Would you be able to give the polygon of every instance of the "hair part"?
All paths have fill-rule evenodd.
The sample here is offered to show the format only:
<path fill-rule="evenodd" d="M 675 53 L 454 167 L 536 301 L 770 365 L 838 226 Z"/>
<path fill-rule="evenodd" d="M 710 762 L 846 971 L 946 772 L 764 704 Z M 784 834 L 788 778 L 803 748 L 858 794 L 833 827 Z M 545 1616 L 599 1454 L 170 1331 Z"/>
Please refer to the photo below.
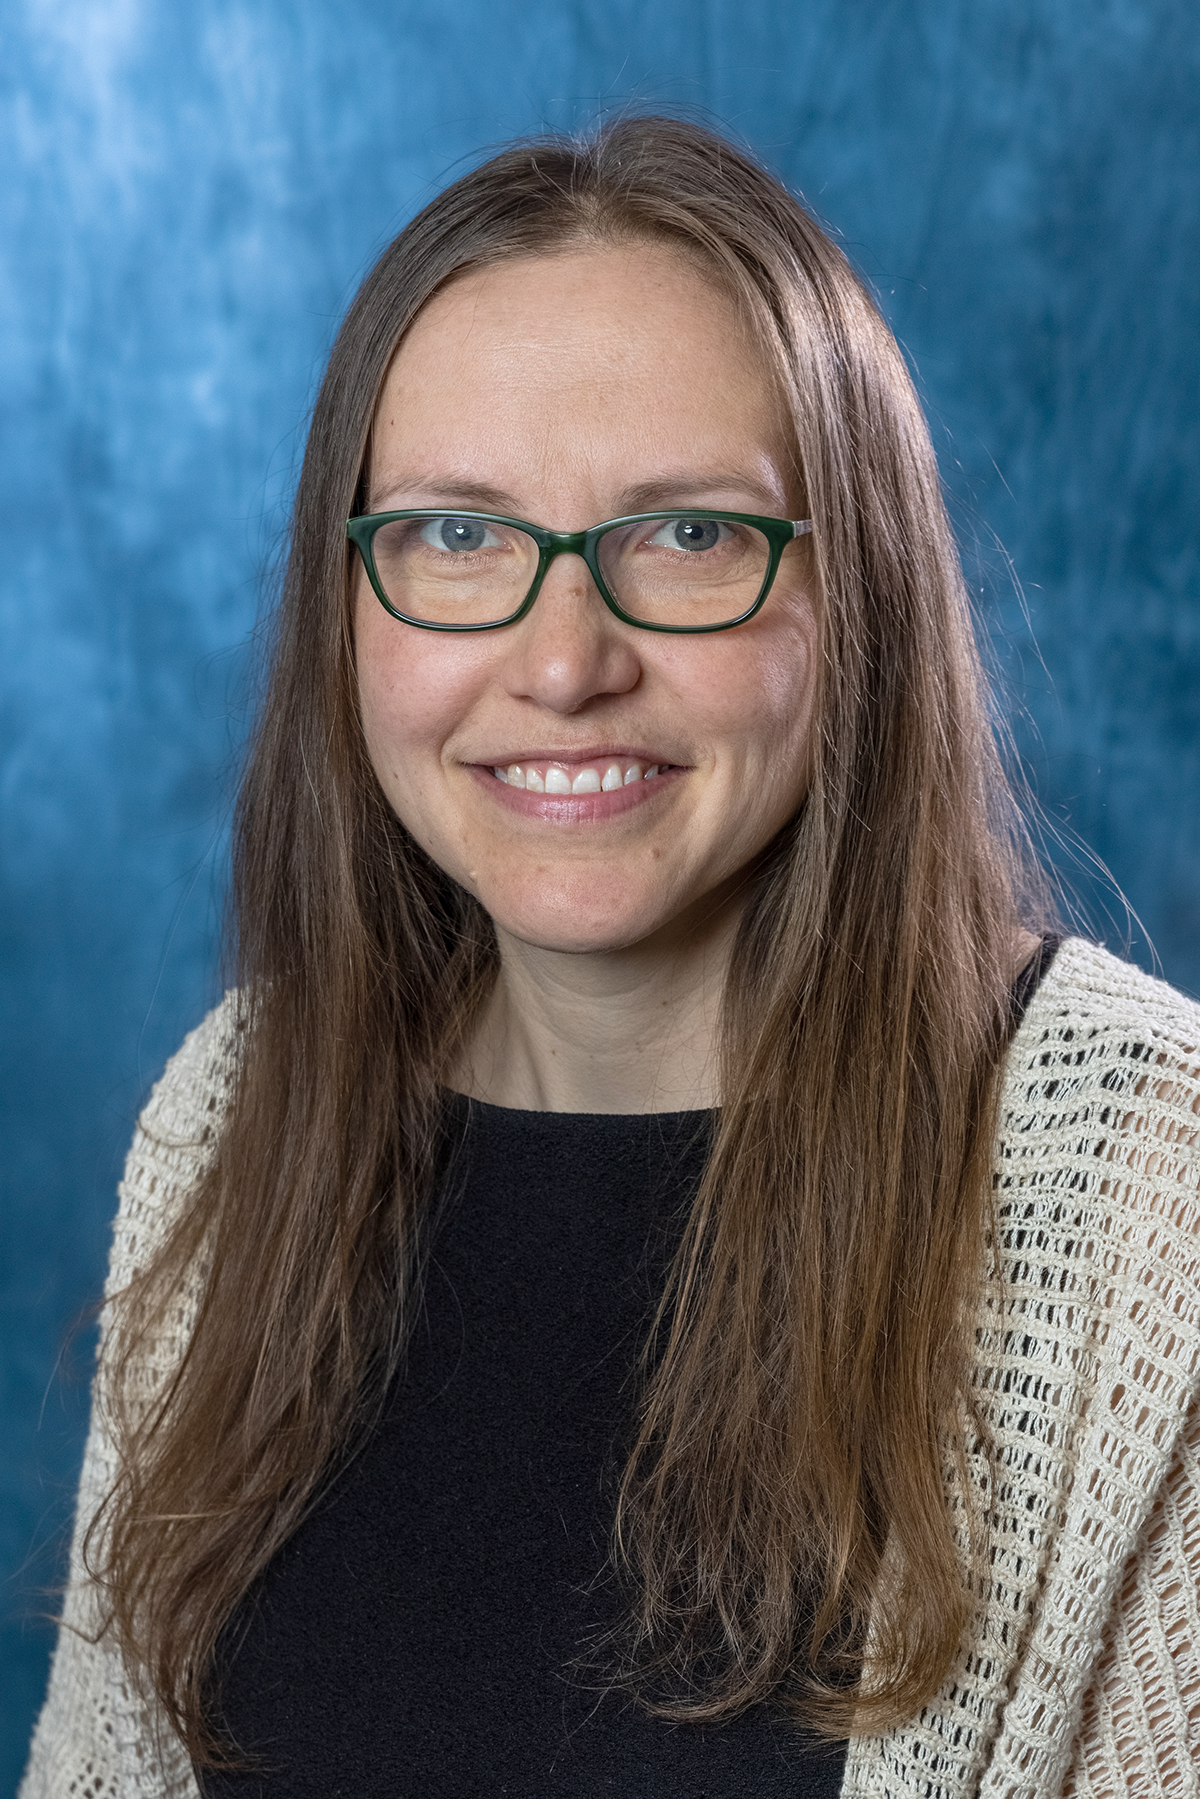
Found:
<path fill-rule="evenodd" d="M 377 398 L 403 333 L 445 283 L 496 261 L 640 239 L 679 248 L 730 291 L 776 371 L 790 411 L 821 599 L 821 667 L 808 797 L 757 873 L 726 983 L 717 1139 L 646 1350 L 643 1392 L 615 1525 L 614 1556 L 627 1584 L 629 1625 L 618 1672 L 654 1710 L 679 1719 L 720 1718 L 774 1692 L 829 1735 L 880 1729 L 914 1714 L 945 1678 L 971 1613 L 960 1560 L 962 1525 L 983 1529 L 961 1468 L 971 1431 L 965 1328 L 983 1270 L 998 1089 L 1018 916 L 1041 905 L 1038 878 L 993 744 L 968 607 L 925 423 L 896 344 L 842 253 L 782 186 L 744 153 L 694 124 L 630 117 L 581 140 L 553 137 L 511 147 L 440 194 L 384 252 L 349 309 L 318 398 L 299 484 L 271 678 L 237 809 L 233 891 L 242 1041 L 231 1105 L 211 1161 L 166 1242 L 116 1304 L 103 1381 L 121 1456 L 120 1475 L 89 1541 L 117 1641 L 201 1766 L 229 1756 L 213 1724 L 213 1666 L 219 1634 L 266 1565 L 364 1435 L 400 1362 L 442 1144 L 440 1083 L 497 973 L 496 938 L 481 906 L 432 863 L 392 813 L 369 762 L 358 712 L 344 520 L 357 507 Z M 179 1289 L 202 1269 L 202 1295 L 187 1351 L 161 1393 L 145 1400 L 138 1373 Z"/>

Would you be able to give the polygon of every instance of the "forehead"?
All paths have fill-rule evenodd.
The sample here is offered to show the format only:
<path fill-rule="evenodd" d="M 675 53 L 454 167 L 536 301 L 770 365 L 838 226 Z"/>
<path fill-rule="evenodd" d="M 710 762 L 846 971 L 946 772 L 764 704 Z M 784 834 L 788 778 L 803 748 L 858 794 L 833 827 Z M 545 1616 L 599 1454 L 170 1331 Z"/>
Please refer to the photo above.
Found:
<path fill-rule="evenodd" d="M 432 464 L 523 461 L 530 469 L 558 458 L 607 480 L 613 465 L 634 459 L 641 475 L 658 472 L 649 465 L 786 459 L 786 415 L 767 361 L 731 297 L 693 258 L 666 246 L 638 244 L 580 248 L 504 262 L 457 277 L 418 314 L 394 358 L 377 405 L 372 448 L 372 490 L 409 467 L 413 455 Z"/>
<path fill-rule="evenodd" d="M 676 339 L 680 332 L 745 365 L 761 362 L 730 293 L 694 256 L 667 245 L 633 242 L 609 246 L 572 246 L 552 254 L 512 258 L 455 277 L 426 304 L 409 329 L 392 368 L 450 350 L 456 358 L 507 361 L 541 356 L 602 362 L 615 368 L 636 364 L 645 347 Z"/>

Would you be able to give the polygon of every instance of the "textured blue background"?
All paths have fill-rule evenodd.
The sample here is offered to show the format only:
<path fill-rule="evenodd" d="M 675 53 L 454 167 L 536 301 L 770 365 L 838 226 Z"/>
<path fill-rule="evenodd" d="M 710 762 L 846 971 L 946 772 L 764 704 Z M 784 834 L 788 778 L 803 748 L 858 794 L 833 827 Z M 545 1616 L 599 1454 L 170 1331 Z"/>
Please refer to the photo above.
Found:
<path fill-rule="evenodd" d="M 339 315 L 374 254 L 417 206 L 483 148 L 545 123 L 576 126 L 617 105 L 690 109 L 739 133 L 806 195 L 874 284 L 916 367 L 1022 745 L 1044 807 L 1108 862 L 1177 984 L 1199 991 L 1200 608 L 1197 597 L 1200 34 L 1184 0 L 492 0 L 304 0 L 9 0 L 0 25 L 0 530 L 4 1045 L 0 1596 L 4 1602 L 0 1792 L 13 1786 L 43 1679 L 49 1634 L 36 1618 L 78 1465 L 91 1339 L 67 1331 L 101 1281 L 114 1181 L 139 1097 L 214 994 L 214 942 L 233 774 L 252 699 L 247 644 L 262 606 L 315 383 Z M 1076 858 L 1075 882 L 1095 908 L 1105 894 Z"/>

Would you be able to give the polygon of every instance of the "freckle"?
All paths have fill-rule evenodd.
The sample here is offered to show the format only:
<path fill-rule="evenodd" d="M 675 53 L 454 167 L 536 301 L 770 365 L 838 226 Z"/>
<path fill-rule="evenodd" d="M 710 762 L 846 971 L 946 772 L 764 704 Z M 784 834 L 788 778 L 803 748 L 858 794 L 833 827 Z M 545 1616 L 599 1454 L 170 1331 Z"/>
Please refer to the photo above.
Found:
<path fill-rule="evenodd" d="M 661 858 L 661 850 L 656 846 L 651 846 L 651 854 L 653 859 L 657 860 Z"/>

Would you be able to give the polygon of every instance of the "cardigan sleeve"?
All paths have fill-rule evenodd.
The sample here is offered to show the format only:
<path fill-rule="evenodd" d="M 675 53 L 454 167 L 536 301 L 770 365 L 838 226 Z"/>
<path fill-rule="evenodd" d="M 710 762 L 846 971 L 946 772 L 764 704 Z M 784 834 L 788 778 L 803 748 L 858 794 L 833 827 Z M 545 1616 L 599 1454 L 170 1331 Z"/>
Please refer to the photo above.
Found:
<path fill-rule="evenodd" d="M 1167 1473 L 1124 1570 L 1092 1678 L 1084 1697 L 1079 1727 L 1062 1799 L 1153 1799 L 1162 1793 L 1200 1799 L 1200 1398 L 1193 1397 Z M 1155 1098 L 1171 1107 L 1158 1129 L 1160 1166 L 1184 1177 L 1179 1184 L 1194 1193 L 1200 1185 L 1200 1130 L 1189 1128 L 1200 1106 L 1194 1083 L 1190 1096 L 1173 1081 L 1150 1086 Z M 1178 1271 L 1193 1291 L 1200 1290 L 1200 1231 L 1175 1237 Z M 1187 1336 L 1183 1307 L 1176 1307 L 1175 1319 L 1182 1338 Z"/>
<path fill-rule="evenodd" d="M 91 1422 L 80 1483 L 67 1588 L 47 1692 L 18 1799 L 66 1799 L 70 1794 L 98 1799 L 200 1799 L 189 1756 L 154 1704 L 141 1694 L 104 1629 L 103 1595 L 89 1576 L 82 1554 L 85 1536 L 118 1474 L 118 1454 L 106 1421 L 103 1388 L 112 1301 L 147 1261 L 179 1214 L 216 1141 L 233 1065 L 236 1002 L 230 996 L 188 1037 L 160 1080 L 139 1120 L 122 1179 L 107 1282 Z M 200 1274 L 182 1289 L 139 1373 L 147 1395 L 175 1365 L 190 1335 Z"/>
<path fill-rule="evenodd" d="M 1061 949 L 1009 1049 L 995 1165 L 997 1237 L 976 1316 L 973 1391 L 983 1429 L 968 1472 L 988 1504 L 989 1537 L 979 1549 L 963 1538 L 964 1570 L 977 1612 L 944 1685 L 918 1716 L 881 1739 L 855 1739 L 848 1754 L 845 1799 L 1059 1799 L 1064 1792 L 1095 1799 L 1197 1794 L 1186 1733 L 1196 1730 L 1196 1640 L 1183 1609 L 1194 1603 L 1198 1493 L 1194 1428 L 1200 1383 L 1200 1008 L 1097 947 L 1072 938 Z M 1131 1779 L 1140 1731 L 1158 1760 Z M 1162 1778 L 1174 1754 L 1181 1779 Z"/>
<path fill-rule="evenodd" d="M 1193 1407 L 1169 1474 L 1125 1574 L 1094 1677 L 1084 1701 L 1081 1725 L 1063 1794 L 1067 1799 L 1152 1799 L 1167 1793 L 1182 1799 L 1200 1795 L 1200 1408 Z"/>

